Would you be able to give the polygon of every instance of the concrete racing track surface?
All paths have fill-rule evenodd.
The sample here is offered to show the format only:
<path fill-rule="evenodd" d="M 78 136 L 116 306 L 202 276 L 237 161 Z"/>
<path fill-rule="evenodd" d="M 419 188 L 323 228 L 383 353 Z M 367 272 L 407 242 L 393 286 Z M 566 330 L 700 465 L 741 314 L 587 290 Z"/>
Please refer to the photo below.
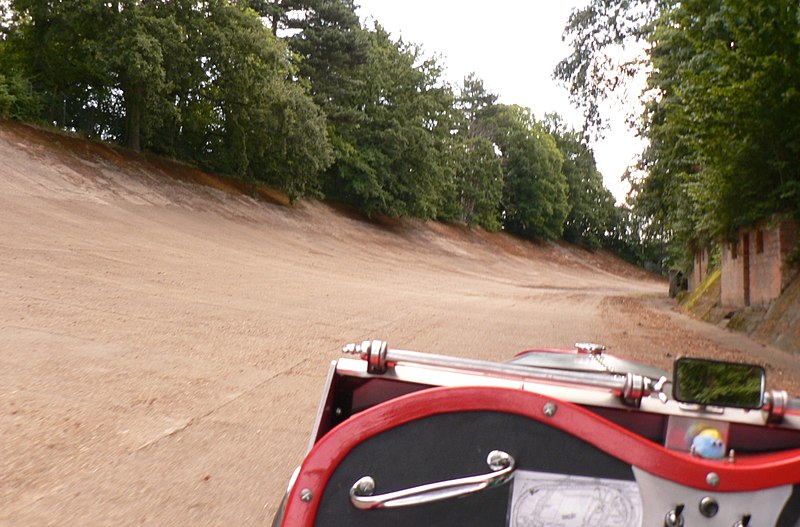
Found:
<path fill-rule="evenodd" d="M 407 221 L 378 226 L 311 200 L 289 209 L 235 193 L 220 183 L 211 188 L 189 177 L 168 175 L 170 164 L 7 123 L 0 125 L 0 525 L 260 525 L 270 521 L 293 469 L 303 457 L 328 366 L 344 343 L 378 337 L 399 348 L 502 361 L 527 347 L 568 347 L 579 341 L 601 342 L 612 352 L 666 368 L 677 355 L 690 354 L 754 360 L 770 365 L 771 386 L 796 390 L 795 360 L 783 353 L 677 314 L 666 298 L 666 283 L 608 255 L 555 244 L 535 246 L 508 237 L 435 224 Z"/>

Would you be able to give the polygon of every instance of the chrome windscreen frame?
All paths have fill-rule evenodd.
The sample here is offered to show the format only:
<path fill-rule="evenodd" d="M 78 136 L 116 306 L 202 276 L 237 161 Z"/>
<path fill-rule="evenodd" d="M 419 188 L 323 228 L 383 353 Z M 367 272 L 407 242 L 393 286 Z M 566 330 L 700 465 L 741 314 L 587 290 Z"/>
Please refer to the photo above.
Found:
<path fill-rule="evenodd" d="M 385 341 L 365 341 L 361 344 L 349 344 L 342 349 L 344 353 L 358 358 L 341 358 L 336 363 L 336 375 L 365 378 L 378 378 L 422 385 L 455 387 L 468 386 L 502 387 L 534 392 L 578 405 L 625 409 L 637 408 L 642 411 L 657 414 L 696 417 L 701 414 L 704 418 L 760 426 L 769 424 L 791 429 L 800 429 L 800 401 L 791 398 L 783 391 L 766 392 L 764 404 L 761 410 L 748 410 L 737 408 L 705 407 L 682 403 L 673 399 L 666 387 L 672 384 L 668 378 L 652 379 L 642 375 L 559 370 L 509 363 L 500 363 L 410 351 L 389 349 Z"/>

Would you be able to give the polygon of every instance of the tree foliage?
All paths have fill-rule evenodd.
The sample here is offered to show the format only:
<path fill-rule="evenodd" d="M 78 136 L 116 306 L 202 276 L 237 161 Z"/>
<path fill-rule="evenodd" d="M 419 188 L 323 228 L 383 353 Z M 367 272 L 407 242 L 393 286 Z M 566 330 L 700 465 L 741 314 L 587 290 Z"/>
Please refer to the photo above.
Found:
<path fill-rule="evenodd" d="M 621 232 L 612 213 L 591 152 L 574 132 L 537 121 L 527 108 L 500 104 L 473 73 L 456 89 L 444 80 L 440 58 L 425 55 L 419 46 L 392 37 L 382 26 L 362 27 L 353 0 L 10 0 L 0 3 L 0 117 L 43 122 L 96 139 L 177 158 L 248 182 L 263 182 L 281 187 L 294 199 L 309 194 L 352 203 L 368 215 L 407 216 L 453 221 L 492 230 L 503 229 L 538 241 L 566 237 L 590 247 L 607 245 L 609 233 Z"/>
<path fill-rule="evenodd" d="M 564 224 L 563 238 L 567 241 L 583 245 L 595 249 L 607 244 L 606 240 L 611 234 L 618 221 L 614 198 L 610 191 L 603 185 L 602 175 L 597 169 L 593 152 L 585 143 L 581 134 L 565 126 L 558 115 L 551 114 L 547 116 L 545 127 L 555 139 L 556 144 L 563 156 L 562 172 L 566 179 L 568 190 L 568 201 L 570 209 Z"/>
<path fill-rule="evenodd" d="M 566 83 L 572 103 L 583 110 L 584 118 L 584 134 L 602 135 L 605 123 L 601 110 L 602 103 L 636 74 L 641 64 L 637 58 L 628 58 L 622 53 L 625 48 L 647 40 L 653 19 L 659 11 L 664 0 L 592 0 L 585 7 L 573 11 L 565 27 L 564 36 L 573 51 L 555 67 L 554 77 Z"/>
<path fill-rule="evenodd" d="M 455 219 L 470 225 L 478 225 L 490 230 L 496 230 L 501 226 L 499 208 L 502 200 L 504 176 L 501 158 L 496 154 L 494 144 L 486 138 L 475 137 L 463 140 L 455 145 L 456 155 L 455 187 L 457 194 L 457 213 Z"/>
<path fill-rule="evenodd" d="M 418 47 L 393 40 L 379 24 L 371 31 L 360 28 L 351 3 L 326 0 L 318 2 L 304 22 L 296 25 L 303 30 L 290 39 L 294 50 L 301 58 L 300 75 L 312 85 L 312 94 L 327 116 L 336 160 L 325 176 L 325 189 L 328 196 L 358 204 L 369 215 L 435 217 L 442 211 L 445 188 L 453 167 L 449 156 L 449 135 L 453 101 L 452 90 L 440 81 L 441 69 L 435 59 L 423 57 Z"/>
<path fill-rule="evenodd" d="M 445 201 L 450 205 L 442 212 L 445 219 L 458 221 L 492 230 L 502 227 L 500 210 L 504 183 L 504 177 L 501 159 L 491 134 L 491 117 L 495 111 L 496 95 L 488 92 L 481 81 L 473 73 L 466 77 L 460 90 L 454 101 L 452 145 L 452 154 L 454 166 L 453 180 L 449 188 L 450 197 Z"/>
<path fill-rule="evenodd" d="M 502 154 L 504 173 L 503 210 L 504 224 L 508 230 L 535 239 L 560 239 L 569 209 L 567 197 L 568 189 L 566 178 L 562 172 L 563 156 L 558 149 L 554 139 L 527 109 L 517 106 L 499 105 L 493 120 L 494 140 Z"/>
<path fill-rule="evenodd" d="M 609 54 L 613 44 L 636 39 L 647 41 L 648 88 L 641 132 L 650 142 L 641 159 L 641 177 L 631 177 L 633 188 L 631 200 L 651 238 L 660 232 L 671 243 L 674 262 L 687 266 L 686 250 L 710 239 L 731 236 L 742 228 L 780 212 L 800 219 L 800 167 L 796 162 L 800 151 L 800 3 L 788 0 L 645 1 L 597 1 L 574 15 L 565 32 L 573 44 L 573 53 L 557 68 L 555 75 L 569 84 L 575 97 L 585 96 L 590 103 L 608 95 L 616 86 L 603 80 L 623 77 L 630 71 L 623 67 L 608 71 L 600 78 L 584 75 Z M 596 125 L 596 103 L 587 122 Z"/>
<path fill-rule="evenodd" d="M 3 55 L 30 78 L 34 89 L 46 102 L 44 120 L 105 140 L 122 142 L 131 148 L 171 154 L 229 175 L 280 184 L 293 195 L 301 195 L 316 186 L 315 175 L 330 164 L 331 155 L 322 113 L 300 86 L 291 81 L 292 68 L 284 45 L 265 29 L 255 12 L 222 0 L 214 0 L 200 4 L 184 0 L 170 2 L 75 0 L 13 0 L 11 4 L 15 17 L 6 42 L 9 52 Z"/>

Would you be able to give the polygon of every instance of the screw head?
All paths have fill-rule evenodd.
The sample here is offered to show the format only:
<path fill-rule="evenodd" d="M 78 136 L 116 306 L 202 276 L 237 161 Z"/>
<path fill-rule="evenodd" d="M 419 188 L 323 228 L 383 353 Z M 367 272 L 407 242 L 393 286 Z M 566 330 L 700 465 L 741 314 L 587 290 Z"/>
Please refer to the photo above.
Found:
<path fill-rule="evenodd" d="M 720 478 L 718 474 L 714 472 L 709 472 L 706 477 L 706 481 L 709 486 L 714 487 L 718 486 L 720 482 Z"/>
<path fill-rule="evenodd" d="M 306 488 L 303 488 L 300 493 L 300 500 L 307 503 L 313 500 L 313 493 L 310 489 Z"/>
<path fill-rule="evenodd" d="M 493 450 L 488 454 L 487 459 L 487 465 L 494 471 L 498 471 L 507 468 L 513 461 L 510 455 L 503 451 L 497 450 Z"/>
<path fill-rule="evenodd" d="M 544 405 L 543 410 L 544 414 L 548 417 L 552 417 L 556 414 L 557 408 L 556 404 L 552 402 L 549 402 Z"/>

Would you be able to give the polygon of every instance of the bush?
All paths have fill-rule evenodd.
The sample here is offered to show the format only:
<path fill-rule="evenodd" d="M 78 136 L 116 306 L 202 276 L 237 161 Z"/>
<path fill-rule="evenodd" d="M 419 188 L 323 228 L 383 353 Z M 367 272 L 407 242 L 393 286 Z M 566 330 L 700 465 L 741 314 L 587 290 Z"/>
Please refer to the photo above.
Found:
<path fill-rule="evenodd" d="M 36 121 L 40 120 L 41 104 L 40 97 L 34 92 L 29 81 L 21 75 L 14 73 L 9 74 L 0 74 L 0 117 L 7 119 L 11 119 L 25 121 Z"/>

